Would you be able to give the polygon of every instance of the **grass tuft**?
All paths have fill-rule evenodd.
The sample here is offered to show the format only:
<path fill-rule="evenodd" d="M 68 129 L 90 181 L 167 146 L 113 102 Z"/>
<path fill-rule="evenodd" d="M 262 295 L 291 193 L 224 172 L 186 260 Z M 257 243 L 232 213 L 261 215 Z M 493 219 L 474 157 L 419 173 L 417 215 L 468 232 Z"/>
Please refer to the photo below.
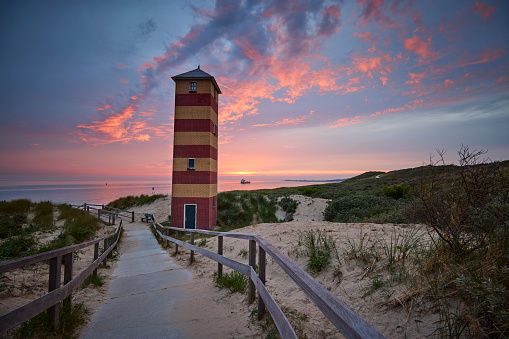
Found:
<path fill-rule="evenodd" d="M 232 292 L 246 293 L 248 285 L 248 278 L 244 275 L 236 271 L 232 271 L 231 273 L 225 273 L 220 277 L 216 277 L 216 286 L 221 289 L 225 288 Z"/>

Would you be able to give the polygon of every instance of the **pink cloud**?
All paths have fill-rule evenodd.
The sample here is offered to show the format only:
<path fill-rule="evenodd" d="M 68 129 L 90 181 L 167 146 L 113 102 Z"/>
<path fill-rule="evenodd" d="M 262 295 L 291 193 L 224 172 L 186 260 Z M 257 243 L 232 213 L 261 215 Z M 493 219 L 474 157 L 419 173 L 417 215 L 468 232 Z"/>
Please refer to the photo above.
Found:
<path fill-rule="evenodd" d="M 294 125 L 298 125 L 304 122 L 313 115 L 314 111 L 310 111 L 310 115 L 305 115 L 295 118 L 287 118 L 283 119 L 283 120 L 268 124 L 258 124 L 252 126 L 254 127 L 258 127 L 275 126 Z"/>
<path fill-rule="evenodd" d="M 387 82 L 388 78 L 386 77 L 380 77 L 380 81 L 381 80 L 383 85 L 385 86 Z"/>
<path fill-rule="evenodd" d="M 440 52 L 433 52 L 431 46 L 431 36 L 429 36 L 427 40 L 423 40 L 418 36 L 414 32 L 412 38 L 406 38 L 404 42 L 404 46 L 408 51 L 419 55 L 423 59 L 428 59 L 435 60 L 440 57 Z"/>
<path fill-rule="evenodd" d="M 129 82 L 129 80 L 125 79 L 120 79 L 120 82 L 123 84 L 128 84 Z"/>
<path fill-rule="evenodd" d="M 472 8 L 472 10 L 476 11 L 482 15 L 483 20 L 484 20 L 488 19 L 491 14 L 496 10 L 496 7 L 492 6 L 488 6 L 485 4 L 480 2 L 476 2 Z"/>
<path fill-rule="evenodd" d="M 495 81 L 498 83 L 504 83 L 509 82 L 509 77 L 507 76 L 502 76 Z"/>

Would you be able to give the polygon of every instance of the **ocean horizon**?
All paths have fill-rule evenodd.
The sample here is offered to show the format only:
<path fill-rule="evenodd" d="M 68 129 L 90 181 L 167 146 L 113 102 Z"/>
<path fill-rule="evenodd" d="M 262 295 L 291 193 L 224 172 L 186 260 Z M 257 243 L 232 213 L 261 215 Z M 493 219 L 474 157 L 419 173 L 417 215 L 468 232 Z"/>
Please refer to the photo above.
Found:
<path fill-rule="evenodd" d="M 158 194 L 171 195 L 171 180 L 112 180 L 107 182 L 94 180 L 0 180 L 0 201 L 9 201 L 19 199 L 28 199 L 34 202 L 45 201 L 51 201 L 55 203 L 81 204 L 85 203 L 94 204 L 106 204 L 121 197 L 132 195 L 133 196 Z M 293 187 L 304 186 L 319 183 L 323 181 L 304 182 L 300 181 L 270 180 L 251 180 L 251 184 L 240 184 L 240 180 L 218 179 L 218 192 L 238 190 L 249 190 L 266 189 L 282 187 Z"/>

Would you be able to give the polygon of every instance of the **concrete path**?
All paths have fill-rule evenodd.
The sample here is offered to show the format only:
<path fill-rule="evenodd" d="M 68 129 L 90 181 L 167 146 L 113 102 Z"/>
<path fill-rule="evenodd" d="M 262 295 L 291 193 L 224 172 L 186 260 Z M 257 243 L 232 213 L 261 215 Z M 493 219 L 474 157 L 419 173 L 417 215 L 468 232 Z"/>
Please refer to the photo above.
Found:
<path fill-rule="evenodd" d="M 147 224 L 139 223 L 125 223 L 125 230 L 122 240 L 122 252 L 112 276 L 105 302 L 94 314 L 90 322 L 82 333 L 82 338 L 203 338 L 220 337 L 225 338 L 232 337 L 231 329 L 217 329 L 209 328 L 216 318 L 226 316 L 220 312 L 210 312 L 203 304 L 204 291 L 193 291 L 193 278 L 191 273 L 177 264 L 159 245 L 150 231 Z M 229 310 L 224 310 L 229 314 Z"/>

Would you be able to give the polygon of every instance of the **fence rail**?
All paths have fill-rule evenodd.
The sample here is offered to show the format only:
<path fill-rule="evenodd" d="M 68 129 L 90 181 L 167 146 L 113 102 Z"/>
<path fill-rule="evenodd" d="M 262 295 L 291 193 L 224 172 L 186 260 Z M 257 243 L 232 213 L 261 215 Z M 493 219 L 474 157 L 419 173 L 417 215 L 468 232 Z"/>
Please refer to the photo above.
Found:
<path fill-rule="evenodd" d="M 166 240 L 176 243 L 176 253 L 178 253 L 178 246 L 183 246 L 191 251 L 191 263 L 196 252 L 218 262 L 218 276 L 222 276 L 222 265 L 227 266 L 249 277 L 249 303 L 253 302 L 255 298 L 255 288 L 258 292 L 258 319 L 263 316 L 266 307 L 271 315 L 282 338 L 298 338 L 288 320 L 268 291 L 265 286 L 266 274 L 266 252 L 270 256 L 346 338 L 384 338 L 384 336 L 375 329 L 335 296 L 315 280 L 307 273 L 268 242 L 257 235 L 210 231 L 206 230 L 187 229 L 163 226 L 157 222 L 156 218 L 152 216 L 152 223 L 157 235 Z M 244 264 L 223 256 L 223 237 L 242 239 L 249 241 L 249 265 Z M 194 245 L 194 233 L 218 236 L 218 254 Z M 190 234 L 190 244 L 178 239 L 178 232 L 185 232 Z M 256 252 L 258 252 L 258 275 L 255 270 L 256 260 Z M 175 238 L 169 236 L 169 231 L 175 231 Z M 255 250 L 258 244 L 258 251 Z"/>
<path fill-rule="evenodd" d="M 71 205 L 72 207 L 86 211 L 90 213 L 97 210 L 97 215 L 100 220 L 106 223 L 106 218 L 108 218 L 107 225 L 115 224 L 115 219 L 122 217 L 131 219 L 131 222 L 134 222 L 135 216 L 135 212 L 116 208 L 107 205 L 101 204 L 89 204 L 85 203 L 81 205 Z"/>
<path fill-rule="evenodd" d="M 82 243 L 34 255 L 10 261 L 0 263 L 0 273 L 6 272 L 44 261 L 49 260 L 50 269 L 49 272 L 49 289 L 48 293 L 12 311 L 0 316 L 0 335 L 4 333 L 44 311 L 47 309 L 50 323 L 54 328 L 59 328 L 59 304 L 71 295 L 73 291 L 81 285 L 88 276 L 92 274 L 97 275 L 97 268 L 102 261 L 106 262 L 108 256 L 118 242 L 122 226 L 122 218 L 115 232 L 115 233 Z M 90 246 L 94 246 L 94 259 L 92 263 L 73 278 L 73 253 L 78 250 L 85 248 Z M 62 276 L 61 266 L 64 261 L 64 285 L 60 286 Z M 103 241 L 103 252 L 99 257 L 99 244 Z"/>

